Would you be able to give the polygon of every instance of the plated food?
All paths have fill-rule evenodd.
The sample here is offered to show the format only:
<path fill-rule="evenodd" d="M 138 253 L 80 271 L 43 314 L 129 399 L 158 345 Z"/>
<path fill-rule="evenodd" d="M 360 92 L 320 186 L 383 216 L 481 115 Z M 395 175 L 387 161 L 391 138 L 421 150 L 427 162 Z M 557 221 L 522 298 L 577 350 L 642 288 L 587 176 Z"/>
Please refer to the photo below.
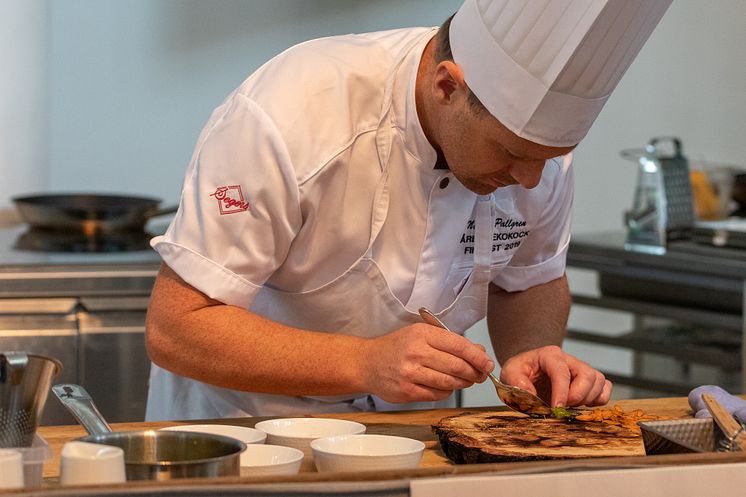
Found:
<path fill-rule="evenodd" d="M 645 421 L 653 421 L 669 419 L 661 416 L 648 415 L 641 408 L 626 412 L 618 404 L 612 408 L 600 409 L 595 409 L 584 412 L 574 417 L 575 421 L 586 422 L 595 421 L 614 426 L 622 427 L 639 433 L 640 429 L 638 423 Z"/>
<path fill-rule="evenodd" d="M 638 422 L 663 419 L 662 417 L 648 415 L 639 409 L 627 412 L 618 406 L 607 409 L 568 410 L 569 415 L 560 419 L 554 418 L 531 417 L 509 412 L 469 412 L 444 418 L 432 427 L 437 435 L 444 453 L 451 460 L 457 463 L 477 463 L 579 458 L 593 457 L 646 455 Z"/>

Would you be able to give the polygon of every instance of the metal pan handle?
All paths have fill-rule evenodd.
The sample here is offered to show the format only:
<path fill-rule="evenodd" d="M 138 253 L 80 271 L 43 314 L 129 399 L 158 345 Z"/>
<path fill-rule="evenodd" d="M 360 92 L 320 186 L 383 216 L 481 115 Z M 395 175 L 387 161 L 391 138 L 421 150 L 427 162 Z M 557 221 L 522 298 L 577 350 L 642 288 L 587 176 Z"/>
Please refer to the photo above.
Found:
<path fill-rule="evenodd" d="M 682 143 L 680 139 L 676 137 L 656 137 L 651 139 L 646 148 L 647 151 L 655 156 L 662 158 L 679 158 L 683 157 L 682 152 Z M 668 142 L 673 144 L 673 155 L 669 156 L 663 156 L 660 152 L 660 144 L 663 142 Z"/>
<path fill-rule="evenodd" d="M 20 385 L 22 381 L 24 372 L 28 364 L 28 355 L 24 352 L 9 351 L 7 352 L 0 353 L 0 384 L 8 384 L 13 386 Z"/>
<path fill-rule="evenodd" d="M 52 391 L 67 409 L 86 430 L 91 435 L 101 435 L 112 432 L 111 428 L 99 411 L 95 405 L 91 397 L 85 389 L 78 385 L 72 384 L 60 384 L 52 386 Z"/>
<path fill-rule="evenodd" d="M 149 219 L 175 213 L 178 211 L 179 204 L 171 206 L 150 210 L 145 213 L 145 218 L 149 220 Z"/>

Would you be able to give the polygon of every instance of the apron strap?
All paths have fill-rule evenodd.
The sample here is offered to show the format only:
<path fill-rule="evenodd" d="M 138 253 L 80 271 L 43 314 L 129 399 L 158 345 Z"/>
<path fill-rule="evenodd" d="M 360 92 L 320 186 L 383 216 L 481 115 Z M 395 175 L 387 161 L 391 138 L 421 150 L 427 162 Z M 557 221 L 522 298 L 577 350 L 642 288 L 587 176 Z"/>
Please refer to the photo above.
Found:
<path fill-rule="evenodd" d="M 477 203 L 475 227 L 476 231 L 473 276 L 474 280 L 473 284 L 478 287 L 482 287 L 485 289 L 475 297 L 479 299 L 478 308 L 486 311 L 488 307 L 488 287 L 491 277 L 491 272 L 490 265 L 492 257 L 492 253 L 494 226 L 494 219 L 492 213 L 493 198 L 492 194 L 488 195 L 480 196 Z"/>
<path fill-rule="evenodd" d="M 492 194 L 479 196 L 477 203 L 475 227 L 476 231 L 475 241 L 474 262 L 474 270 L 477 276 L 489 275 L 489 268 L 491 260 L 492 248 L 492 241 L 494 229 L 494 222 L 492 214 L 492 207 L 493 201 Z"/>
<path fill-rule="evenodd" d="M 382 101 L 382 105 L 376 132 L 376 147 L 382 175 L 377 186 L 373 205 L 369 243 L 364 258 L 371 258 L 373 245 L 387 217 L 389 201 L 389 192 L 388 181 L 389 175 L 388 166 L 392 145 L 391 106 L 394 85 L 395 85 L 397 72 L 402 64 L 408 57 L 411 51 L 420 44 L 420 38 L 417 38 L 406 47 L 405 52 L 391 71 L 385 86 Z"/>

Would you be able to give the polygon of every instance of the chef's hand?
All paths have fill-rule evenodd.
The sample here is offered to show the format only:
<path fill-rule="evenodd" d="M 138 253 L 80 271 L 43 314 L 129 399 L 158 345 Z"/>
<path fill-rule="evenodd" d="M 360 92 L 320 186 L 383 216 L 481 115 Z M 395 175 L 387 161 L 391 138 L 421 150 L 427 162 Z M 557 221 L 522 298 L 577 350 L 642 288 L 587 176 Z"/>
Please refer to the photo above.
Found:
<path fill-rule="evenodd" d="M 501 381 L 523 388 L 549 401 L 551 406 L 595 406 L 609 403 L 612 387 L 611 382 L 605 379 L 604 375 L 586 363 L 563 351 L 558 346 L 546 346 L 517 354 L 506 361 L 501 370 Z"/>
<path fill-rule="evenodd" d="M 488 356 L 483 346 L 476 344 L 457 334 L 423 323 L 417 323 L 368 341 L 362 353 L 363 361 L 364 381 L 369 391 L 386 401 L 394 403 L 434 401 L 445 399 L 455 390 L 469 387 L 475 383 L 482 383 L 495 365 Z"/>

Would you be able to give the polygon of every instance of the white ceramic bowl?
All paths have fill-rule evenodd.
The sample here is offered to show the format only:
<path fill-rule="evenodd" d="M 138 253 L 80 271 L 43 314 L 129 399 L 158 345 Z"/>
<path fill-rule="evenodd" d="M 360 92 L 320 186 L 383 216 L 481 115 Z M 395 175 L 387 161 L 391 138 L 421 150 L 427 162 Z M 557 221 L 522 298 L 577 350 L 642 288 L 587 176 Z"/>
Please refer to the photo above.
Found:
<path fill-rule="evenodd" d="M 293 448 L 276 445 L 258 444 L 251 444 L 240 456 L 241 476 L 260 476 L 283 475 L 293 475 L 299 472 L 304 456 L 303 451 Z"/>
<path fill-rule="evenodd" d="M 319 472 L 333 472 L 406 469 L 417 467 L 421 459 L 425 446 L 423 442 L 409 438 L 383 435 L 361 434 L 359 435 L 343 435 L 318 439 L 311 442 L 311 446 L 316 467 Z"/>
<path fill-rule="evenodd" d="M 163 428 L 160 430 L 173 431 L 183 431 L 204 433 L 221 435 L 231 437 L 239 440 L 247 444 L 264 444 L 267 437 L 266 433 L 260 430 L 248 427 L 231 425 L 209 424 L 197 424 L 193 425 L 180 425 Z"/>
<path fill-rule="evenodd" d="M 363 434 L 366 430 L 365 425 L 352 421 L 324 418 L 282 418 L 258 422 L 255 427 L 267 434 L 266 444 L 287 446 L 301 450 L 305 455 L 301 469 L 312 472 L 315 468 L 313 462 L 313 454 L 310 447 L 311 442 L 315 439 L 339 435 L 354 434 Z"/>

